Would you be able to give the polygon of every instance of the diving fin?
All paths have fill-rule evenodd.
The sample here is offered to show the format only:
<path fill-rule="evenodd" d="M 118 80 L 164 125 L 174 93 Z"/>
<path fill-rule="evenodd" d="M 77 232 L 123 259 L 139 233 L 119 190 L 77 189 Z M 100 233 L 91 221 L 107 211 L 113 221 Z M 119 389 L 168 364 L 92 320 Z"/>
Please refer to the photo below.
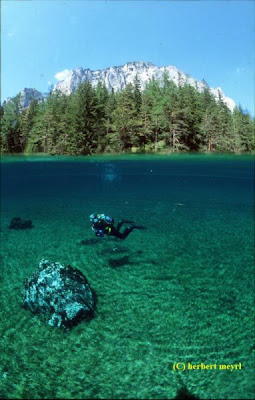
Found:
<path fill-rule="evenodd" d="M 134 225 L 134 229 L 146 230 L 148 228 L 146 226 L 140 225 Z"/>

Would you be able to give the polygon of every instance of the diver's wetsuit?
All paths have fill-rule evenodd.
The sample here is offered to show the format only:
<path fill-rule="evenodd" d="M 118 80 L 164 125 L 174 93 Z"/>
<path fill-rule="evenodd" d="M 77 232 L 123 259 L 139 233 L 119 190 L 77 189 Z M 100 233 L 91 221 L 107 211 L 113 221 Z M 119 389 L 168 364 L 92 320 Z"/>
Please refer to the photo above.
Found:
<path fill-rule="evenodd" d="M 136 226 L 135 225 L 131 225 L 131 226 L 126 228 L 124 231 L 125 232 L 120 232 L 120 230 L 121 226 L 125 223 L 128 223 L 132 221 L 122 221 L 117 225 L 116 229 L 113 224 L 111 228 L 110 236 L 114 236 L 121 239 L 125 239 L 132 231 L 132 230 L 136 228 Z"/>
<path fill-rule="evenodd" d="M 95 233 L 97 237 L 102 237 L 105 235 L 110 236 L 114 236 L 120 239 L 125 239 L 133 230 L 134 229 L 143 229 L 146 227 L 140 226 L 136 226 L 133 221 L 129 221 L 125 220 L 120 221 L 116 227 L 114 226 L 114 222 L 113 218 L 106 216 L 103 214 L 91 214 L 90 216 L 90 220 L 92 227 L 92 229 Z M 125 223 L 133 224 L 124 230 L 124 232 L 120 232 L 120 227 Z"/>

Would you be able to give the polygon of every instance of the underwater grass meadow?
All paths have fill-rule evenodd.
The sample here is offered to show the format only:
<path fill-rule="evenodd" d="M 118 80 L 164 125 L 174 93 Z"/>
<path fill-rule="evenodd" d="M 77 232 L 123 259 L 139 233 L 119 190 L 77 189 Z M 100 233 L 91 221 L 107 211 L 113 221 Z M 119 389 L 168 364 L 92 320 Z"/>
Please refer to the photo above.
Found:
<path fill-rule="evenodd" d="M 158 175 L 157 180 L 139 190 L 130 184 L 136 171 L 131 170 L 125 188 L 122 180 L 119 184 L 122 192 L 113 196 L 107 188 L 105 195 L 93 194 L 93 187 L 79 192 L 80 183 L 70 187 L 69 195 L 63 196 L 52 189 L 43 196 L 41 188 L 31 196 L 20 190 L 16 199 L 11 188 L 2 194 L 1 233 L 1 337 L 0 398 L 126 398 L 153 399 L 174 398 L 181 387 L 200 398 L 250 399 L 254 397 L 253 376 L 253 308 L 254 282 L 252 278 L 254 257 L 253 248 L 254 226 L 252 220 L 253 208 L 249 201 L 245 203 L 240 192 L 231 202 L 221 187 L 221 194 L 215 192 L 211 179 L 207 187 L 204 179 L 186 192 L 186 187 L 173 185 L 168 193 L 162 185 L 167 176 Z M 89 322 L 83 322 L 71 330 L 62 330 L 48 326 L 42 315 L 34 315 L 22 308 L 23 281 L 33 272 L 42 258 L 71 265 L 82 270 L 98 297 L 96 317 Z M 109 238 L 83 243 L 94 237 L 89 225 L 88 214 L 98 210 L 106 211 L 116 219 L 133 218 L 139 223 L 147 225 L 147 231 L 134 231 L 124 242 Z M 193 371 L 175 372 L 172 364 L 177 362 L 228 364 L 242 362 L 243 368 L 239 371 Z M 8 230 L 8 223 L 15 216 L 33 220 L 34 229 L 21 231 Z M 147 178 L 136 178 L 139 186 Z M 65 182 L 67 193 L 69 181 L 66 177 Z M 204 193 L 198 192 L 200 186 L 204 188 Z M 232 177 L 230 187 L 236 185 Z"/>

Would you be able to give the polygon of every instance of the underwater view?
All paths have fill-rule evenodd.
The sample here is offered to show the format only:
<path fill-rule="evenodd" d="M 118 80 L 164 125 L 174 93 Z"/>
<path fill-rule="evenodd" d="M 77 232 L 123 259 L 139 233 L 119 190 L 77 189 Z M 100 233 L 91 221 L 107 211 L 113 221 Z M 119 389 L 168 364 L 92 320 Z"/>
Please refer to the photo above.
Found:
<path fill-rule="evenodd" d="M 0 398 L 37 399 L 63 398 L 163 399 L 183 398 L 206 399 L 254 399 L 253 363 L 254 354 L 254 156 L 206 155 L 178 155 L 144 155 L 75 157 L 37 156 L 2 156 L 1 161 L 1 330 Z M 83 273 L 96 296 L 96 311 L 91 319 L 81 321 L 70 329 L 50 325 L 44 313 L 34 313 L 23 307 L 24 281 L 32 276 L 42 259 L 76 268 Z M 123 219 L 147 229 L 133 229 L 125 240 L 110 236 L 97 237 L 91 228 L 90 217 L 92 213 L 102 213 L 113 218 L 116 224 Z M 14 218 L 32 222 L 22 229 L 10 229 L 10 223 Z"/>

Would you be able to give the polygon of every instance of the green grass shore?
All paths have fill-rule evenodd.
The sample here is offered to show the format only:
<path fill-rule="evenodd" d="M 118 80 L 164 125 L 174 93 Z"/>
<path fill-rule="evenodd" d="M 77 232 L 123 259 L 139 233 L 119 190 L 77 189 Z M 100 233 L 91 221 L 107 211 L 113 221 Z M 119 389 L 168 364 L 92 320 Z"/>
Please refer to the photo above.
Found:
<path fill-rule="evenodd" d="M 135 152 L 117 153 L 103 153 L 88 155 L 77 155 L 73 156 L 67 155 L 58 155 L 42 153 L 33 153 L 29 154 L 23 153 L 0 153 L 0 161 L 3 162 L 31 161 L 36 162 L 62 161 L 69 160 L 67 161 L 84 162 L 99 162 L 125 160 L 129 161 L 134 160 L 145 161 L 158 159 L 161 160 L 180 160 L 182 163 L 184 160 L 197 159 L 195 160 L 201 159 L 210 161 L 211 159 L 218 160 L 226 159 L 233 160 L 240 158 L 248 160 L 254 160 L 255 152 L 247 153 L 233 153 L 211 152 L 174 152 L 164 151 L 158 152 L 147 152 L 139 153 Z"/>

